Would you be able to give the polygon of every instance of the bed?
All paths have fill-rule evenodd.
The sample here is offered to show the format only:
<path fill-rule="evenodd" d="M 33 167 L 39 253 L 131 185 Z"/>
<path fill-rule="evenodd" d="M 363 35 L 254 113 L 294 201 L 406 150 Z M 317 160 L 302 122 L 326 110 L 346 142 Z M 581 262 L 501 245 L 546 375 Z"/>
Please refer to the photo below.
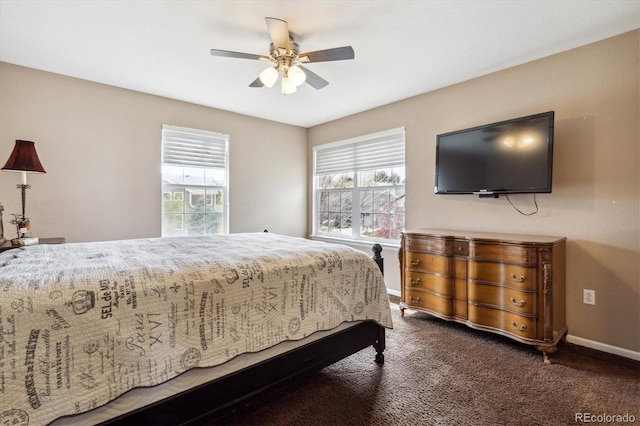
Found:
<path fill-rule="evenodd" d="M 383 361 L 384 329 L 392 327 L 388 298 L 380 268 L 368 255 L 350 247 L 268 233 L 250 233 L 202 237 L 149 239 L 34 246 L 3 253 L 0 270 L 0 424 L 184 424 L 225 413 L 265 389 L 306 371 L 318 369 L 373 344 L 377 363 Z"/>

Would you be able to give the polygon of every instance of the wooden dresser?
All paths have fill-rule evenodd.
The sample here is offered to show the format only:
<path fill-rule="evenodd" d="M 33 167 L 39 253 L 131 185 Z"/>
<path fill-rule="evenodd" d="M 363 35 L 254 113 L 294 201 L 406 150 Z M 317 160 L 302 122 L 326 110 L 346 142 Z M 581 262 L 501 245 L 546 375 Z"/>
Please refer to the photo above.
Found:
<path fill-rule="evenodd" d="M 557 351 L 557 344 L 567 333 L 565 314 L 565 253 L 566 237 L 555 237 L 454 231 L 433 229 L 416 229 L 403 232 L 400 253 L 401 281 L 401 307 L 402 315 L 407 308 L 426 312 L 443 319 L 463 323 L 470 327 L 500 334 L 526 344 L 534 345 L 543 352 L 545 362 L 549 362 L 548 355 Z"/>

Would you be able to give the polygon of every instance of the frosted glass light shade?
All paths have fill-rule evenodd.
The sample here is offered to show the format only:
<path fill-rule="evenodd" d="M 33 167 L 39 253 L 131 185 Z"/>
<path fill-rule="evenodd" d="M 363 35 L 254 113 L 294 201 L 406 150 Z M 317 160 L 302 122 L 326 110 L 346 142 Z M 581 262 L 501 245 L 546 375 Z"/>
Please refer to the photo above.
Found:
<path fill-rule="evenodd" d="M 283 77 L 282 82 L 282 94 L 286 95 L 296 93 L 297 89 L 296 85 L 292 82 L 290 78 L 286 77 Z"/>
<path fill-rule="evenodd" d="M 279 73 L 275 67 L 269 67 L 262 71 L 259 76 L 260 79 L 264 85 L 270 88 L 274 85 L 278 78 Z"/>
<path fill-rule="evenodd" d="M 295 86 L 299 86 L 303 84 L 306 80 L 306 75 L 303 70 L 299 67 L 295 65 L 291 66 L 288 70 L 288 77 L 292 82 Z"/>

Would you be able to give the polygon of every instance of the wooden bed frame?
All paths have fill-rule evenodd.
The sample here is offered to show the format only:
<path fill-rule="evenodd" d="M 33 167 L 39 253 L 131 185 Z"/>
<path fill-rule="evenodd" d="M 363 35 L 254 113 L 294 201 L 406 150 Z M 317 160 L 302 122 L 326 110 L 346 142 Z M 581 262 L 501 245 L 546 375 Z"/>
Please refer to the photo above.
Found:
<path fill-rule="evenodd" d="M 104 423 L 104 425 L 140 425 L 144 424 L 163 425 L 181 425 L 200 424 L 204 421 L 212 421 L 223 416 L 227 415 L 245 405 L 262 393 L 298 376 L 319 370 L 370 346 L 375 348 L 375 363 L 384 364 L 385 328 L 372 321 L 364 321 L 356 325 L 247 368 L 238 371 L 145 407 L 122 415 Z M 373 258 L 383 273 L 383 259 L 380 254 L 383 248 L 376 243 L 372 249 L 374 254 Z"/>

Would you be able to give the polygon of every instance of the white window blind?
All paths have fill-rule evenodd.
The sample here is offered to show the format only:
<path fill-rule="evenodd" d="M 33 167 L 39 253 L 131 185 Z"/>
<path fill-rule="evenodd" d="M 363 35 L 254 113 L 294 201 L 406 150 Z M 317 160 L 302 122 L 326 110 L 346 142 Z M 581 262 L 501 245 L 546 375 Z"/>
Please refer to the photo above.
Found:
<path fill-rule="evenodd" d="M 404 128 L 398 128 L 382 132 L 322 146 L 315 148 L 315 175 L 378 169 L 404 166 L 405 160 L 405 145 Z"/>
<path fill-rule="evenodd" d="M 211 132 L 205 132 L 193 129 L 188 129 L 172 126 L 164 125 L 162 130 L 163 142 L 163 164 L 187 167 L 196 167 L 222 169 L 226 169 L 227 149 L 228 135 Z"/>

